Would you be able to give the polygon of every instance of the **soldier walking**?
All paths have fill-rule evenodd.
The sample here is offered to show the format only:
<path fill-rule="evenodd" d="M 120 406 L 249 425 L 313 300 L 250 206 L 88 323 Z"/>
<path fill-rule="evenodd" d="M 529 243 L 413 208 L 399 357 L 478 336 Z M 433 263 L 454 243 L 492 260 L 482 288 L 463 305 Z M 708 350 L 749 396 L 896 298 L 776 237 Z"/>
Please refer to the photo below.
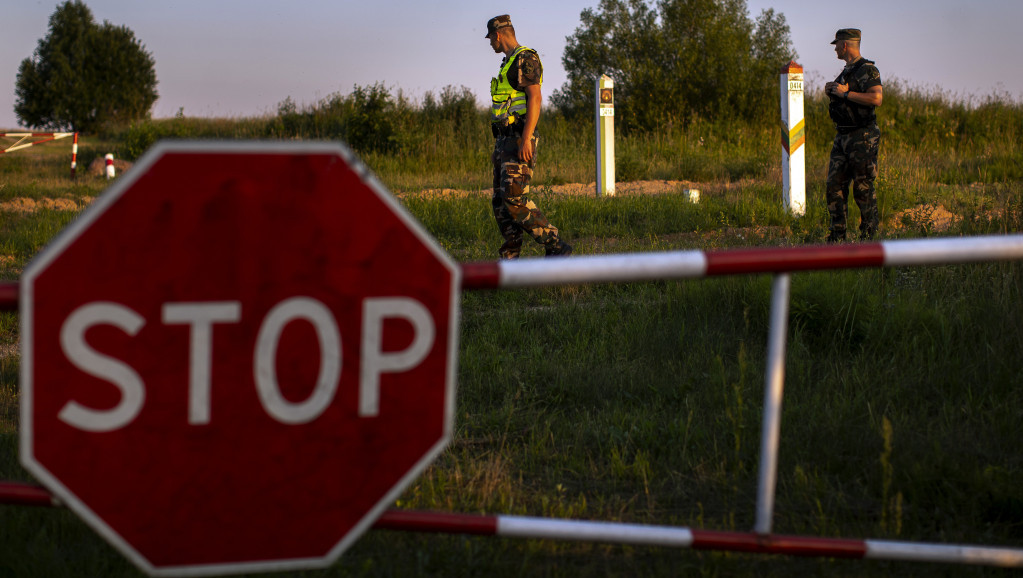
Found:
<path fill-rule="evenodd" d="M 492 208 L 504 242 L 498 251 L 502 259 L 515 259 L 519 256 L 524 232 L 529 233 L 536 241 L 544 246 L 546 256 L 568 256 L 573 248 L 561 239 L 557 228 L 550 224 L 541 210 L 528 198 L 529 186 L 533 173 L 539 136 L 536 132 L 541 106 L 542 65 L 535 50 L 519 45 L 509 15 L 501 15 L 488 20 L 486 37 L 494 51 L 505 55 L 497 77 L 491 80 L 491 129 L 496 141 L 492 157 L 494 175 L 493 182 Z"/>
<path fill-rule="evenodd" d="M 830 157 L 826 188 L 826 198 L 830 215 L 830 233 L 826 241 L 830 243 L 846 240 L 846 221 L 849 186 L 851 181 L 854 199 L 860 210 L 860 239 L 869 239 L 875 236 L 880 221 L 874 184 L 876 178 L 880 131 L 876 123 L 875 108 L 881 105 L 883 96 L 881 78 L 875 63 L 862 57 L 860 53 L 861 30 L 852 28 L 838 30 L 833 42 L 838 59 L 845 61 L 846 65 L 835 81 L 826 83 L 824 92 L 830 97 L 829 112 L 837 131 Z"/>

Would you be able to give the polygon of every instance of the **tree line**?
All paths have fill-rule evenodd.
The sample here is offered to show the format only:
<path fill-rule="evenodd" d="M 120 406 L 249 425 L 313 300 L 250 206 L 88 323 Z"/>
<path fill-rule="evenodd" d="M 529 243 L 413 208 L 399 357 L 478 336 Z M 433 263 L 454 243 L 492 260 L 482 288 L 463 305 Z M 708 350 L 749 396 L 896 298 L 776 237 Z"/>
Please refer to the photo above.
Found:
<path fill-rule="evenodd" d="M 568 41 L 562 61 L 569 80 L 550 96 L 553 107 L 570 119 L 592 115 L 594 82 L 599 74 L 609 74 L 616 82 L 616 106 L 621 130 L 654 130 L 664 125 L 683 124 L 693 117 L 735 117 L 748 120 L 773 117 L 775 109 L 764 105 L 763 94 L 773 94 L 778 68 L 796 57 L 784 15 L 766 10 L 753 20 L 744 0 L 601 0 L 597 8 L 587 8 L 580 14 L 580 24 Z M 34 54 L 21 62 L 16 83 L 15 114 L 28 127 L 89 132 L 149 118 L 158 95 L 154 58 L 129 28 L 108 23 L 97 24 L 90 9 L 80 0 L 68 0 L 58 6 L 50 19 L 48 35 L 40 40 Z"/>

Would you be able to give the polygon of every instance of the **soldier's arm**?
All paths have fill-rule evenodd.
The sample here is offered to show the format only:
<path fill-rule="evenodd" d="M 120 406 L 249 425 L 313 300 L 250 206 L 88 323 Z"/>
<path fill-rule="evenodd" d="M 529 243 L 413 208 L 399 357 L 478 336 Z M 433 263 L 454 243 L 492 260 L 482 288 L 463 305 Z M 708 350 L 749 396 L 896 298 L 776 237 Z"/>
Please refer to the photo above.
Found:
<path fill-rule="evenodd" d="M 862 92 L 850 92 L 847 84 L 840 89 L 847 94 L 843 96 L 855 104 L 877 107 L 881 106 L 883 98 L 883 90 L 879 71 L 873 64 L 868 62 L 866 66 L 861 67 L 858 74 L 858 80 L 857 85 L 863 88 Z"/>
<path fill-rule="evenodd" d="M 539 120 L 542 98 L 540 85 L 535 84 L 524 87 L 523 91 L 525 92 L 527 101 L 527 109 L 519 153 L 519 159 L 524 162 L 530 162 L 535 152 L 533 146 L 532 137 Z"/>
<path fill-rule="evenodd" d="M 847 91 L 847 96 L 848 100 L 854 103 L 876 107 L 881 106 L 883 99 L 883 90 L 881 85 L 868 88 L 865 92 L 855 92 Z"/>

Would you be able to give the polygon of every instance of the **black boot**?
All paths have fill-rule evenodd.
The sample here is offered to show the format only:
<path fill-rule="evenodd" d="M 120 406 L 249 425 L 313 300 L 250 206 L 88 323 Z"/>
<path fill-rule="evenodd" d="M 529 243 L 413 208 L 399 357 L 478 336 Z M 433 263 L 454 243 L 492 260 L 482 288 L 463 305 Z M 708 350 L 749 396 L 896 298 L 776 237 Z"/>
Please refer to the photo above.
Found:
<path fill-rule="evenodd" d="M 545 245 L 545 257 L 560 256 L 566 256 L 571 255 L 573 251 L 572 246 L 562 240 L 558 240 L 558 241 Z"/>

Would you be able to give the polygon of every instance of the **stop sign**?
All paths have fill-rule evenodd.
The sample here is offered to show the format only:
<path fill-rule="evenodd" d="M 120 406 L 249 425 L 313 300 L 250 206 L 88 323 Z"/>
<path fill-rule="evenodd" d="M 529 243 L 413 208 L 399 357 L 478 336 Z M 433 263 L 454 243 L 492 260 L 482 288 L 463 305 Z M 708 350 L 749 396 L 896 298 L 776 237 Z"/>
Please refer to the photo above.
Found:
<path fill-rule="evenodd" d="M 159 143 L 46 248 L 22 275 L 22 346 L 21 451 L 23 465 L 54 494 L 143 569 L 152 574 L 207 574 L 329 566 L 449 442 L 452 428 L 458 328 L 459 268 L 343 145 L 323 143 L 180 143 Z"/>

